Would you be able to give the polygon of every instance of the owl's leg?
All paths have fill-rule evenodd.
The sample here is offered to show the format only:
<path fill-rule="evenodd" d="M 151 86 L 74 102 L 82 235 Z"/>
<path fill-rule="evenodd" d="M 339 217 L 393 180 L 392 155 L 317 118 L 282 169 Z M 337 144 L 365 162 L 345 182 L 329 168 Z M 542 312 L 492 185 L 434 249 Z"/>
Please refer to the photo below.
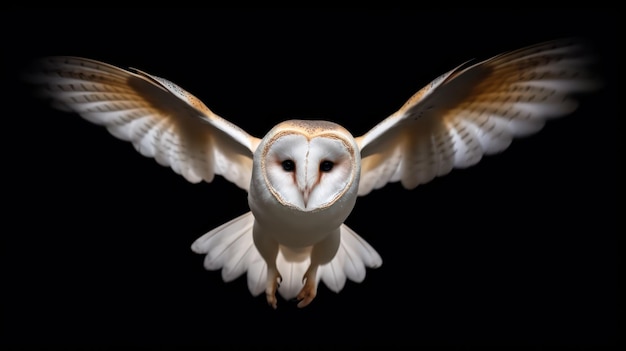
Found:
<path fill-rule="evenodd" d="M 309 266 L 303 277 L 304 286 L 296 297 L 300 301 L 297 306 L 300 308 L 305 307 L 310 304 L 315 297 L 317 292 L 317 273 L 319 266 L 330 262 L 334 257 L 338 249 L 340 241 L 340 231 L 338 229 L 313 246 L 311 253 L 311 261 Z"/>
<path fill-rule="evenodd" d="M 277 268 L 276 261 L 279 249 L 279 244 L 274 239 L 267 235 L 260 235 L 258 230 L 253 230 L 253 237 L 255 245 L 267 265 L 267 276 L 265 293 L 268 304 L 275 309 L 277 308 L 277 302 L 276 293 L 279 285 L 282 280 L 282 278 Z"/>

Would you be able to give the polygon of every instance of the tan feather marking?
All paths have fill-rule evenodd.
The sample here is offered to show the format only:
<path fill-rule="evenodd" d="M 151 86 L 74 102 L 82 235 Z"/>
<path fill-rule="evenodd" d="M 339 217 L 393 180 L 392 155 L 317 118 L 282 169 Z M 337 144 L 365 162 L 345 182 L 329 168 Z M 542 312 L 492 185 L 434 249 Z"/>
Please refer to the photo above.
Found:
<path fill-rule="evenodd" d="M 310 139 L 330 132 L 337 132 L 344 135 L 351 135 L 346 129 L 339 125 L 335 123 L 329 121 L 317 120 L 290 120 L 281 123 L 277 126 L 281 129 L 291 130 L 294 131 L 298 131 L 305 136 Z"/>
<path fill-rule="evenodd" d="M 289 134 L 297 134 L 302 135 L 309 140 L 318 137 L 324 137 L 336 139 L 342 141 L 352 156 L 356 154 L 353 145 L 348 140 L 352 139 L 351 133 L 341 126 L 333 122 L 318 120 L 289 120 L 280 123 L 273 128 L 274 134 L 271 138 L 271 142 L 282 136 Z"/>

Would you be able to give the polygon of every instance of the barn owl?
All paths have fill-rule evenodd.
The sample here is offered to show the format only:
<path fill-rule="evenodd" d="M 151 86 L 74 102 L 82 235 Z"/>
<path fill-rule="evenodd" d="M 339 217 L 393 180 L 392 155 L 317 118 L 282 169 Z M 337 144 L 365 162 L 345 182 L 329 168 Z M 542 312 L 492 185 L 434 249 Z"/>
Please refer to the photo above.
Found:
<path fill-rule="evenodd" d="M 581 41 L 567 39 L 545 42 L 501 54 L 477 63 L 464 63 L 439 76 L 412 96 L 398 109 L 361 136 L 353 136 L 345 126 L 326 120 L 288 120 L 274 126 L 262 137 L 254 136 L 214 113 L 199 99 L 168 80 L 136 69 L 124 69 L 91 59 L 67 56 L 38 59 L 26 77 L 44 98 L 50 99 L 56 108 L 80 115 L 88 121 L 105 127 L 115 137 L 132 143 L 136 151 L 170 168 L 191 183 L 211 182 L 218 174 L 246 191 L 250 211 L 202 235 L 190 246 L 194 252 L 205 255 L 204 265 L 207 270 L 221 270 L 223 281 L 231 281 L 247 273 L 247 284 L 253 297 L 265 293 L 267 304 L 276 309 L 279 295 L 286 300 L 297 299 L 297 307 L 305 307 L 314 300 L 321 280 L 332 291 L 341 292 L 347 280 L 362 282 L 368 268 L 380 267 L 383 261 L 374 248 L 344 223 L 358 198 L 391 182 L 399 182 L 409 190 L 459 168 L 466 168 L 479 162 L 483 156 L 503 152 L 515 138 L 534 134 L 542 128 L 547 119 L 571 113 L 578 106 L 573 94 L 594 90 L 598 86 L 589 69 L 590 56 Z"/>

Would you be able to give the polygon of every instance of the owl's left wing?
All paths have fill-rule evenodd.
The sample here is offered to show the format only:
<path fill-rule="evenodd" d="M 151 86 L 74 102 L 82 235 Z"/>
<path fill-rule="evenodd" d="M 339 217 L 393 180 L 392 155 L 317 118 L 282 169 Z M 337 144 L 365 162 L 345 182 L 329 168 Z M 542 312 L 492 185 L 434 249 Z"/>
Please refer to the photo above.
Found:
<path fill-rule="evenodd" d="M 571 98 L 571 94 L 595 89 L 599 85 L 588 69 L 592 56 L 588 48 L 582 41 L 569 39 L 546 42 L 502 54 L 470 66 L 462 65 L 442 75 L 411 97 L 397 112 L 385 119 L 365 134 L 357 138 L 362 158 L 362 168 L 359 195 L 364 195 L 391 182 L 400 181 L 405 188 L 411 189 L 448 173 L 454 168 L 464 168 L 474 165 L 485 155 L 501 152 L 509 146 L 513 138 L 530 135 L 539 131 L 547 119 L 571 113 L 577 106 L 577 102 Z"/>
<path fill-rule="evenodd" d="M 137 70 L 130 71 L 98 61 L 79 57 L 62 56 L 58 57 L 46 57 L 36 61 L 24 77 L 29 83 L 33 84 L 44 98 L 49 98 L 55 107 L 62 110 L 74 112 L 92 123 L 104 126 L 115 137 L 132 143 L 136 150 L 143 155 L 155 159 L 159 164 L 169 167 L 192 183 L 203 181 L 211 182 L 216 174 L 221 175 L 244 190 L 248 190 L 251 174 L 253 153 L 260 140 L 212 112 L 199 99 L 168 80 Z"/>

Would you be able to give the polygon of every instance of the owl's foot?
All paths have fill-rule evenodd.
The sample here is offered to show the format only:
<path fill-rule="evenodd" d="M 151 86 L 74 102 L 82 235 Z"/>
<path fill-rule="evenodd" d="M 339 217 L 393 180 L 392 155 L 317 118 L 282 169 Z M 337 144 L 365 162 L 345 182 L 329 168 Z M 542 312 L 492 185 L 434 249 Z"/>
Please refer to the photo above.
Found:
<path fill-rule="evenodd" d="M 272 274 L 272 277 L 268 277 L 266 289 L 266 298 L 268 303 L 273 309 L 277 309 L 277 303 L 276 292 L 279 286 L 282 281 L 282 276 L 277 272 L 274 274 Z"/>
<path fill-rule="evenodd" d="M 299 302 L 296 307 L 302 308 L 305 307 L 311 303 L 316 296 L 317 286 L 315 278 L 308 278 L 305 274 L 304 286 L 296 297 Z"/>

